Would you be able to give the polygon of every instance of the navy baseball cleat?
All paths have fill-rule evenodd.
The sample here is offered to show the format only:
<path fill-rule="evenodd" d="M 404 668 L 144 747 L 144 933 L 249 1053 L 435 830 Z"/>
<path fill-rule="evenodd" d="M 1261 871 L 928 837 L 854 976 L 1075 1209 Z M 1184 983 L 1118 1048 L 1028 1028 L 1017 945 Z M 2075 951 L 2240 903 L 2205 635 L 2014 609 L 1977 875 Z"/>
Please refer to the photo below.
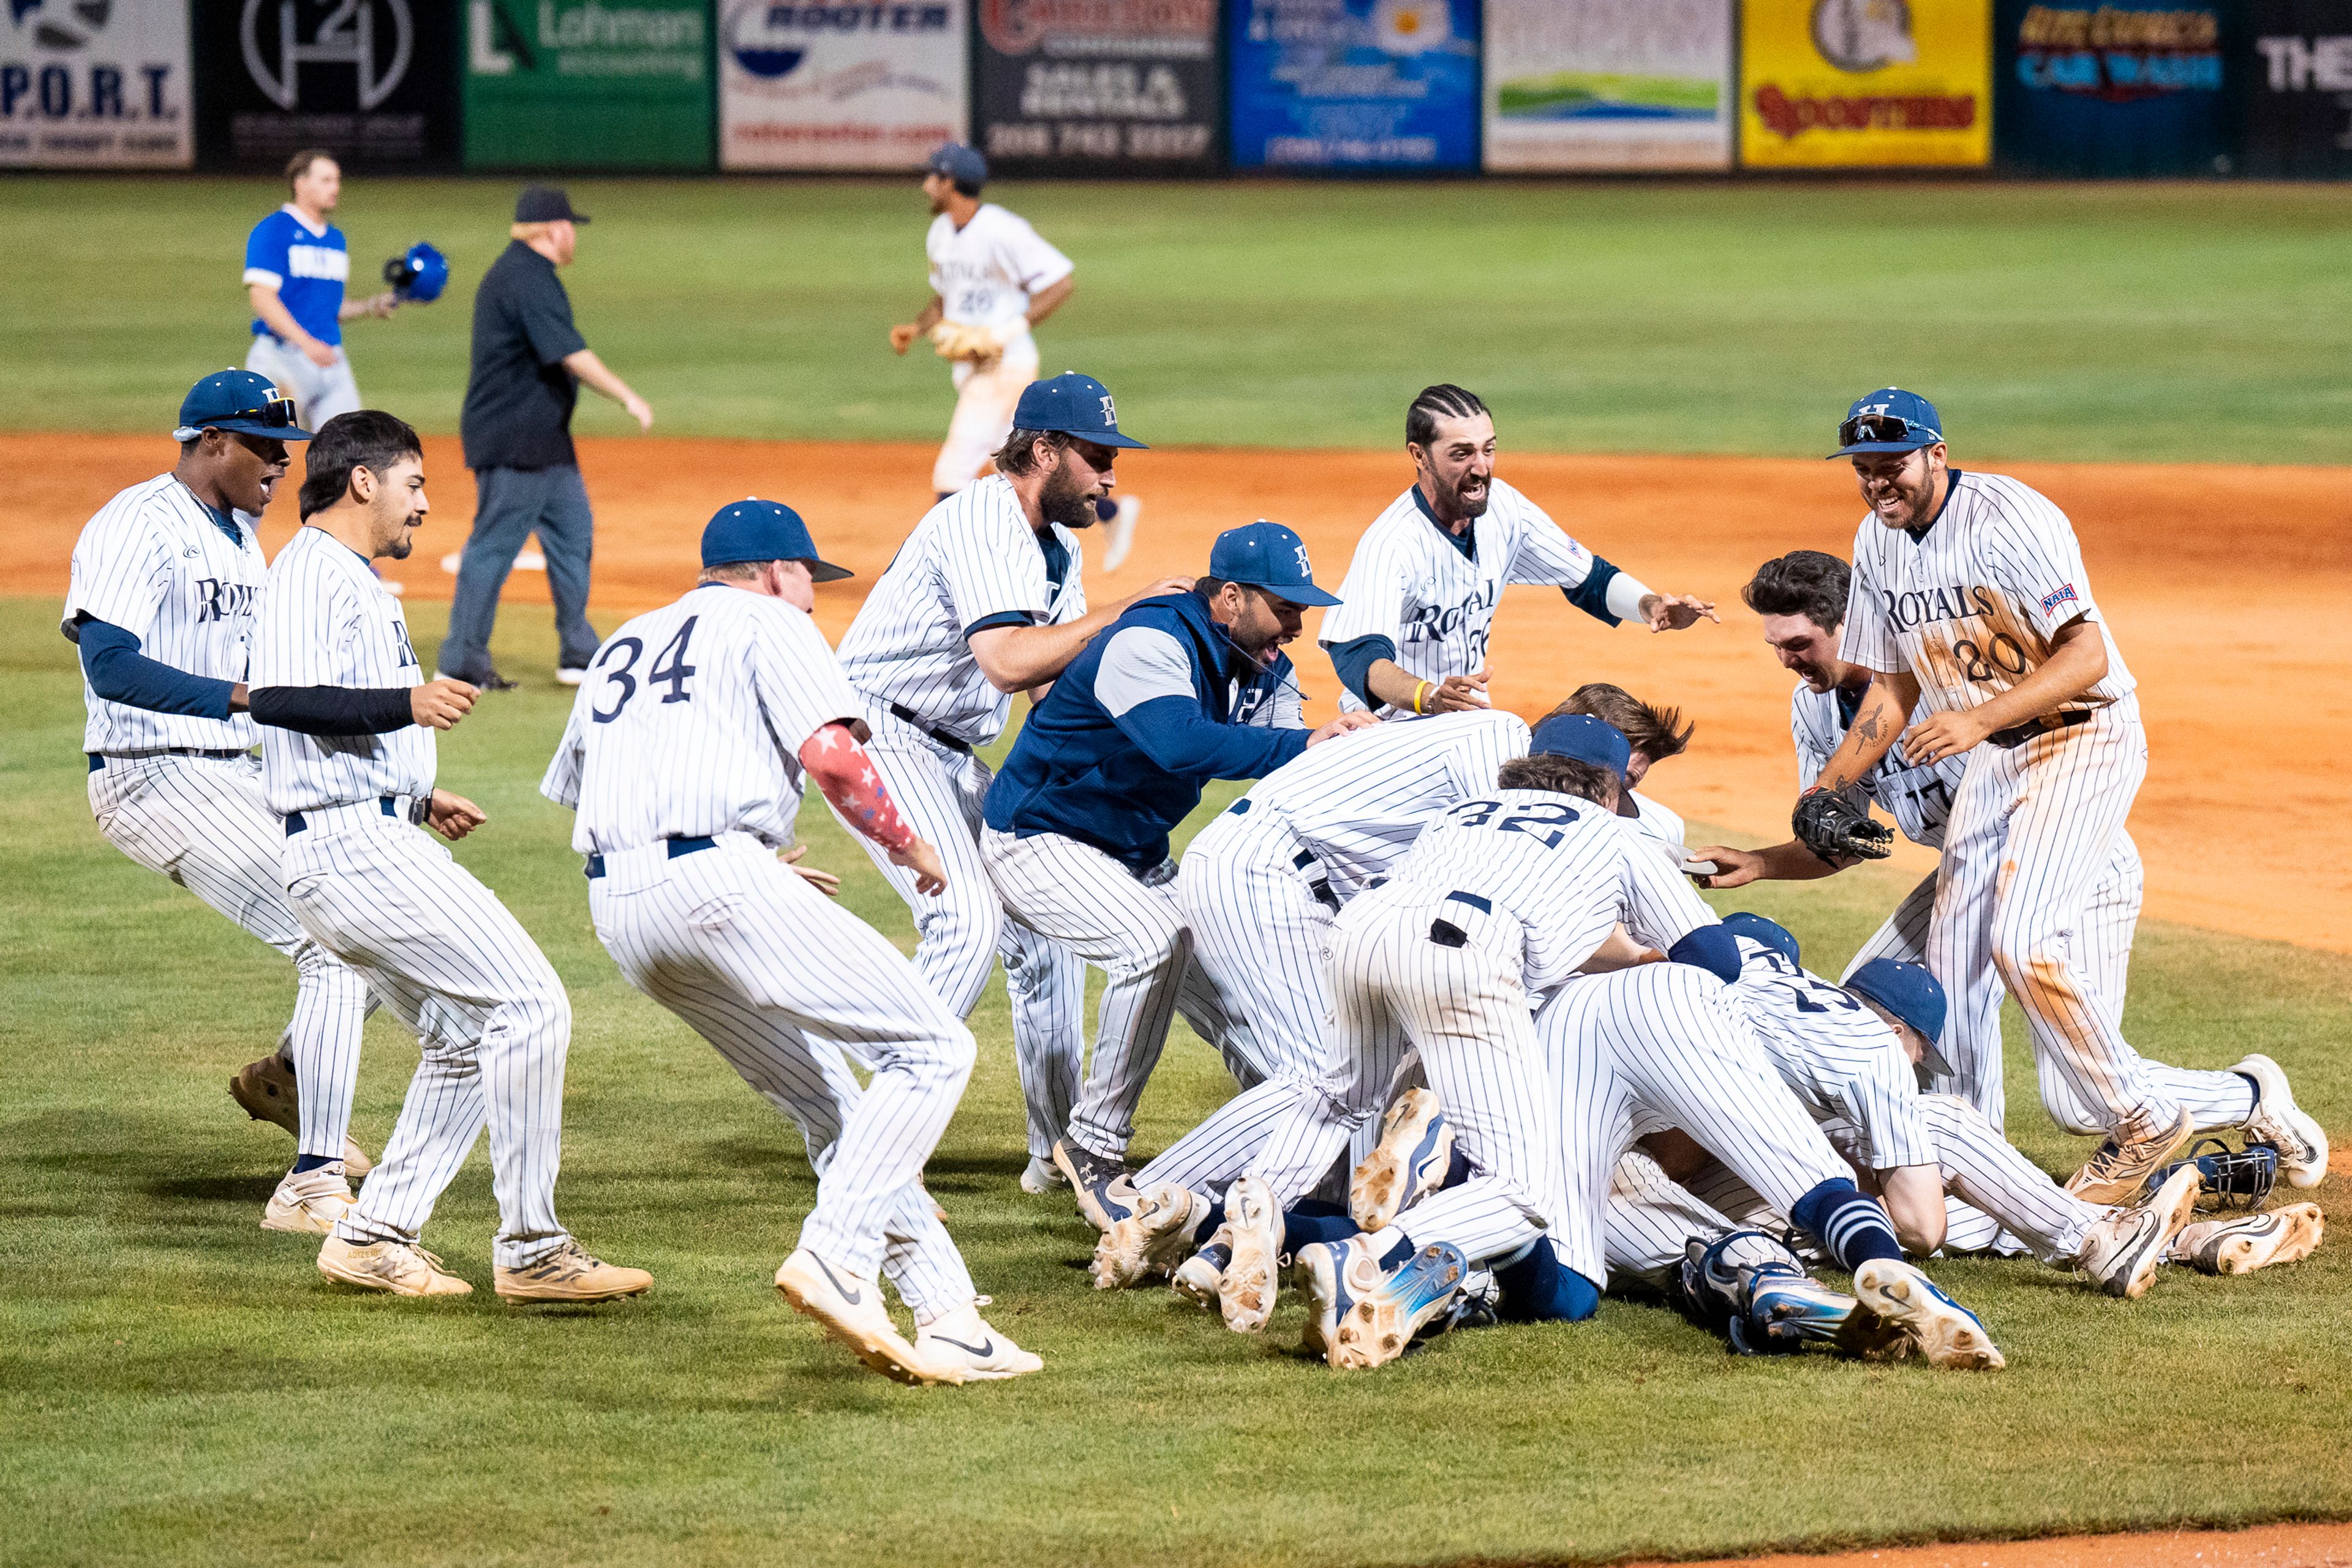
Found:
<path fill-rule="evenodd" d="M 1444 1311 L 1461 1289 L 1469 1271 L 1464 1253 L 1447 1242 L 1421 1247 L 1392 1268 L 1383 1267 L 1377 1240 L 1360 1234 L 1339 1243 L 1318 1243 L 1301 1248 L 1295 1258 L 1298 1281 L 1308 1296 L 1309 1316 L 1302 1348 L 1339 1370 L 1365 1370 L 1381 1365 L 1401 1356 L 1423 1326 Z"/>
<path fill-rule="evenodd" d="M 1100 1231 L 1106 1232 L 1132 1215 L 1139 1196 L 1131 1183 L 1131 1174 L 1120 1161 L 1097 1155 L 1065 1139 L 1055 1145 L 1052 1157 L 1073 1188 L 1078 1209 Z"/>

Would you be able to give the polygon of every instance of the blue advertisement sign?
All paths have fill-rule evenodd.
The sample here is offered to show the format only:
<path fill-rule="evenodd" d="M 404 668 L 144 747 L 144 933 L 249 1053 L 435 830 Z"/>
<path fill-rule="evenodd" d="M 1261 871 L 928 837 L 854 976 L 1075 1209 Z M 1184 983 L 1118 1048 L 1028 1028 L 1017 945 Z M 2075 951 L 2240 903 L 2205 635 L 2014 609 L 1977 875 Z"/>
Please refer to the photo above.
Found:
<path fill-rule="evenodd" d="M 1235 0 L 1228 8 L 1232 163 L 1236 167 L 1292 171 L 1475 170 L 1480 159 L 1479 0 Z"/>
<path fill-rule="evenodd" d="M 2003 165 L 2021 172 L 2089 177 L 2210 174 L 2230 173 L 2243 65 L 2234 43 L 2240 7 L 2217 0 L 2185 5 L 2179 0 L 2107 0 L 2067 5 L 2003 0 L 1996 13 L 1995 157 Z"/>

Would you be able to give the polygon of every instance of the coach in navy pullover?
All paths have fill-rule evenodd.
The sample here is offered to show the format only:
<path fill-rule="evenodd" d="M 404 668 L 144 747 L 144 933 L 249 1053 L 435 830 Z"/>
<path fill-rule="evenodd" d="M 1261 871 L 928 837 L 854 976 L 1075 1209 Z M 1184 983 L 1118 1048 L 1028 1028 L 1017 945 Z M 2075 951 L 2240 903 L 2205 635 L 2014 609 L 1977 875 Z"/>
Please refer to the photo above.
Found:
<path fill-rule="evenodd" d="M 1302 608 L 1339 603 L 1311 583 L 1305 548 L 1292 530 L 1262 521 L 1222 534 L 1212 553 L 1210 574 L 1193 592 L 1145 600 L 1129 608 L 1067 668 L 1027 721 L 984 801 L 985 822 L 1000 833 L 1060 835 L 1100 849 L 1141 876 L 1168 859 L 1168 834 L 1197 804 L 1207 779 L 1257 779 L 1300 754 L 1308 742 L 1292 664 L 1279 645 L 1298 634 Z"/>

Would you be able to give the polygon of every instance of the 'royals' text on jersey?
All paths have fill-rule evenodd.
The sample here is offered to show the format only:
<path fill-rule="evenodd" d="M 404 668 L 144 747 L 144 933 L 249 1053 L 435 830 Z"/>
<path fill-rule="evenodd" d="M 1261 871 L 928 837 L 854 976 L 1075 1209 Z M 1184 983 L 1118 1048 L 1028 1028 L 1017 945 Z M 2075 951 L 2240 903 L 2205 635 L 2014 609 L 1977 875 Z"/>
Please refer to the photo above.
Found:
<path fill-rule="evenodd" d="M 253 689 L 324 687 L 372 689 L 415 687 L 424 679 L 399 601 L 386 591 L 366 559 L 318 527 L 301 527 L 272 563 L 256 607 L 250 684 Z M 392 796 L 428 796 L 436 777 L 436 750 L 432 729 L 414 725 L 374 735 L 321 736 L 270 727 L 262 727 L 263 783 L 268 805 L 281 816 Z"/>
<path fill-rule="evenodd" d="M 1737 939 L 1744 967 L 1732 989 L 1784 1083 L 1820 1124 L 1842 1120 L 1851 1124 L 1862 1163 L 1873 1170 L 1937 1163 L 1938 1152 L 1920 1110 L 1915 1069 L 1901 1044 L 1881 1018 L 1848 992 L 1793 963 L 1781 953 L 1750 938 Z"/>
<path fill-rule="evenodd" d="M 1556 585 L 1569 590 L 1582 584 L 1593 570 L 1593 556 L 1522 493 L 1497 478 L 1491 482 L 1488 510 L 1471 523 L 1473 552 L 1466 557 L 1423 507 L 1417 488 L 1410 488 L 1379 516 L 1359 542 L 1339 595 L 1343 602 L 1327 612 L 1318 635 L 1326 649 L 1376 634 L 1394 642 L 1397 664 L 1419 681 L 1476 674 L 1486 665 L 1493 620 L 1505 585 L 1512 584 Z M 1360 711 L 1365 704 L 1351 691 L 1341 692 L 1342 709 Z"/>
<path fill-rule="evenodd" d="M 68 632 L 82 615 L 114 625 L 140 638 L 142 656 L 194 676 L 233 682 L 247 680 L 256 599 L 268 573 L 252 518 L 234 512 L 235 541 L 182 481 L 168 472 L 120 491 L 87 522 L 72 552 L 69 589 L 60 622 Z M 256 743 L 257 729 L 249 716 L 239 711 L 221 720 L 144 710 L 100 699 L 85 679 L 85 751 L 121 752 L 171 749 L 245 750 Z"/>
<path fill-rule="evenodd" d="M 982 205 L 960 230 L 946 213 L 936 216 L 925 237 L 929 285 L 941 300 L 945 321 L 984 327 L 1004 325 L 1025 318 L 1032 296 L 1071 275 L 1075 267 L 1068 258 L 1037 234 L 1027 221 L 993 203 Z"/>
<path fill-rule="evenodd" d="M 1717 918 L 1663 858 L 1647 851 L 1602 808 L 1580 797 L 1545 790 L 1495 790 L 1457 805 L 1432 822 L 1393 869 L 1381 891 L 1409 888 L 1470 894 L 1520 927 L 1523 984 L 1531 996 L 1568 979 L 1622 921 L 1638 941 L 1662 949 Z"/>
<path fill-rule="evenodd" d="M 243 282 L 271 287 L 301 329 L 323 342 L 335 346 L 341 342 L 340 313 L 348 278 L 349 259 L 344 233 L 331 224 L 316 229 L 289 204 L 261 220 L 251 232 L 247 242 Z M 257 317 L 250 325 L 255 335 L 268 334 L 271 330 Z"/>
<path fill-rule="evenodd" d="M 1844 659 L 1884 673 L 1908 669 L 1919 682 L 1923 706 L 1932 712 L 1966 710 L 2004 692 L 2047 661 L 2055 632 L 2076 618 L 2096 623 L 2106 648 L 2106 676 L 2066 707 L 2101 708 L 2127 695 L 2136 685 L 2094 601 L 2077 540 L 2065 514 L 2048 500 L 2012 478 L 1953 470 L 1946 504 L 1922 534 L 1885 526 L 1875 515 L 1865 516 L 1858 529 L 1842 647 Z"/>
<path fill-rule="evenodd" d="M 991 685 L 968 646 L 971 633 L 990 626 L 1065 624 L 1087 614 L 1079 541 L 1058 524 L 1048 524 L 1050 534 L 1066 557 L 1058 584 L 1052 580 L 1044 549 L 1007 479 L 992 475 L 938 503 L 921 520 L 868 595 L 839 647 L 840 664 L 853 686 L 880 708 L 895 703 L 918 715 L 924 724 L 980 747 L 993 742 L 1009 721 L 1012 699 Z"/>
<path fill-rule="evenodd" d="M 1528 724 L 1508 711 L 1452 712 L 1408 723 L 1381 724 L 1345 738 L 1344 742 L 1314 747 L 1254 785 L 1245 796 L 1251 811 L 1281 819 L 1321 865 L 1335 894 L 1343 900 L 1391 868 L 1438 813 L 1465 799 L 1493 792 L 1502 763 L 1527 754 L 1530 742 Z"/>
<path fill-rule="evenodd" d="M 803 743 L 825 723 L 857 720 L 862 709 L 810 616 L 779 600 L 717 583 L 701 585 L 670 605 L 624 623 L 593 658 L 557 751 L 540 787 L 543 795 L 577 810 L 572 846 L 583 853 L 612 853 L 640 847 L 665 837 L 702 837 L 740 830 L 777 847 L 790 844 L 806 779 L 797 756 Z"/>
<path fill-rule="evenodd" d="M 1848 793 L 1856 809 L 1863 809 L 1864 800 L 1874 800 L 1893 816 L 1906 837 L 1927 847 L 1941 849 L 1952 802 L 1967 765 L 1967 753 L 1958 753 L 1927 767 L 1906 766 L 1897 748 L 1891 749 Z M 1792 693 L 1791 730 L 1797 758 L 1801 794 L 1811 789 L 1846 733 L 1853 713 L 1842 706 L 1838 691 L 1816 692 L 1801 680 Z M 1920 722 L 1929 712 L 1924 700 L 1910 717 L 1909 723 Z"/>

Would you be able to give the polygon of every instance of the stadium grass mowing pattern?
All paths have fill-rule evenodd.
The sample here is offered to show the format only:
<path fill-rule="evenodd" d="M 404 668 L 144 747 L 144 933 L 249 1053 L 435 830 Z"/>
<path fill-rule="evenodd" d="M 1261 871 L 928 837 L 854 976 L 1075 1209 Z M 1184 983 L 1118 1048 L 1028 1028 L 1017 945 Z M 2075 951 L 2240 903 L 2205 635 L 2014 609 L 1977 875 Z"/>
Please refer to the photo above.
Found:
<path fill-rule="evenodd" d="M 541 941 L 575 1003 L 561 1212 L 590 1247 L 656 1273 L 649 1297 L 593 1310 L 514 1312 L 490 1297 L 488 1170 L 478 1151 L 426 1237 L 478 1293 L 430 1306 L 343 1292 L 315 1275 L 314 1243 L 256 1228 L 291 1142 L 238 1113 L 222 1090 L 231 1069 L 270 1047 L 293 993 L 284 962 L 106 846 L 87 816 L 79 691 L 50 600 L 0 599 L 0 668 L 14 696 L 0 790 L 0 1036 L 11 1070 L 0 1150 L 0 1562 L 166 1564 L 620 1563 L 1329 1563 L 1546 1560 L 2352 1515 L 2352 1352 L 2342 1329 L 2352 1245 L 2339 1233 L 2305 1267 L 2231 1281 L 2168 1271 L 2144 1302 L 2114 1303 L 2032 1264 L 1942 1263 L 1936 1275 L 1984 1315 L 2012 1364 L 1993 1377 L 1802 1359 L 1743 1362 L 1662 1309 L 1610 1301 L 1594 1324 L 1462 1334 L 1375 1375 L 1345 1378 L 1292 1356 L 1300 1313 L 1287 1302 L 1265 1343 L 1238 1339 L 1161 1290 L 1097 1296 L 1082 1269 L 1092 1236 L 1064 1199 L 1020 1195 L 1020 1112 L 1001 987 L 976 1017 L 982 1063 L 929 1175 L 1001 1326 L 1045 1356 L 1046 1373 L 1010 1385 L 908 1392 L 864 1373 L 778 1301 L 769 1283 L 812 1196 L 796 1135 L 684 1027 L 628 988 L 592 937 L 566 815 L 534 794 L 567 705 L 537 611 L 509 616 L 500 667 L 526 679 L 442 742 L 442 781 L 487 806 L 490 826 L 458 850 Z M 2150 1052 L 2197 1066 L 2266 1049 L 2290 1067 L 2305 1101 L 2340 1134 L 2352 1129 L 2352 960 L 2162 926 L 2143 929 L 2127 1023 Z M 1859 873 L 1738 897 L 1789 922 L 1832 973 L 1899 893 L 1891 878 Z M 1230 1091 L 1211 1053 L 1180 1028 L 1144 1107 L 1139 1149 L 1158 1149 Z M 814 861 L 844 873 L 846 902 L 907 943 L 907 914 L 821 807 L 802 815 Z M 380 1149 L 414 1059 L 414 1043 L 383 1018 L 371 1026 L 356 1131 Z M 2039 1112 L 2011 1021 L 2011 1119 L 2026 1149 L 2054 1171 L 2081 1157 Z"/>
<path fill-rule="evenodd" d="M 1391 445 L 1411 392 L 1435 379 L 1469 384 L 1501 411 L 1504 440 L 1528 449 L 1814 454 L 1853 395 L 1889 381 L 1937 397 L 1964 458 L 2297 462 L 2352 461 L 2352 275 L 2342 265 L 2352 190 L 2319 184 L 1258 184 L 1005 185 L 995 192 L 1078 261 L 1078 293 L 1044 333 L 1045 369 L 1087 368 L 1117 391 L 1129 423 L 1153 442 L 1281 447 Z M 572 190 L 593 218 L 568 278 L 588 340 L 653 403 L 665 433 L 772 437 L 937 439 L 951 405 L 943 368 L 924 351 L 894 360 L 883 332 L 922 300 L 922 200 L 908 182 L 576 181 Z M 0 179 L 0 428 L 154 430 L 195 375 L 246 353 L 241 247 L 248 226 L 284 198 L 269 180 Z M 456 279 L 444 301 L 347 329 L 362 393 L 430 430 L 454 430 L 464 385 L 473 285 L 502 243 L 513 182 L 353 179 L 344 206 L 355 289 L 372 288 L 382 258 L 425 237 L 451 254 Z M 625 418 L 591 394 L 580 428 L 617 432 Z"/>

